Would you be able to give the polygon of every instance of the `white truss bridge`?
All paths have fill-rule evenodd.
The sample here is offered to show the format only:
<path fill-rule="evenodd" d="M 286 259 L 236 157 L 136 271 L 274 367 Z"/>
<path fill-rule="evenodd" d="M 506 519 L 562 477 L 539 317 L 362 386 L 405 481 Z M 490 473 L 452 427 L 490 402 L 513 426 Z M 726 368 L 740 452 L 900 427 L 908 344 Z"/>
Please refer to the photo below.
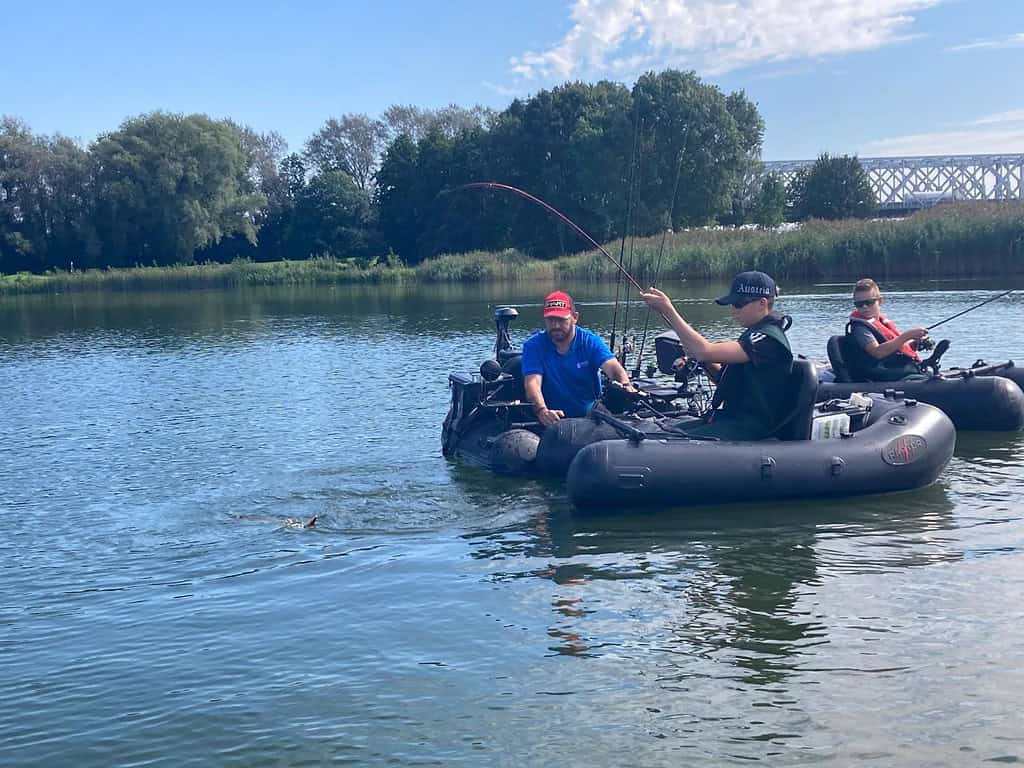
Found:
<path fill-rule="evenodd" d="M 998 154 L 871 158 L 858 158 L 867 173 L 881 211 L 908 211 L 928 207 L 940 202 L 954 200 L 1024 200 L 1024 154 Z M 815 160 L 798 161 L 775 161 L 763 163 L 765 173 L 774 173 L 781 176 L 787 188 L 798 172 L 811 167 Z"/>

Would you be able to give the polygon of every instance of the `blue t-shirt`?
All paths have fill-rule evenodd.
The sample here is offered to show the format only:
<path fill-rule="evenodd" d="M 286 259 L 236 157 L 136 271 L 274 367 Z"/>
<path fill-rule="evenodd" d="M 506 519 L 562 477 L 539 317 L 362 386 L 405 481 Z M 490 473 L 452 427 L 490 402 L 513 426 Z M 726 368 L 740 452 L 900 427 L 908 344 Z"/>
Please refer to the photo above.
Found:
<path fill-rule="evenodd" d="M 597 334 L 577 326 L 572 344 L 565 354 L 560 354 L 545 331 L 536 332 L 522 346 L 522 375 L 539 374 L 543 376 L 541 390 L 547 407 L 553 410 L 562 410 L 568 418 L 584 416 L 601 393 L 600 366 L 615 356 Z"/>

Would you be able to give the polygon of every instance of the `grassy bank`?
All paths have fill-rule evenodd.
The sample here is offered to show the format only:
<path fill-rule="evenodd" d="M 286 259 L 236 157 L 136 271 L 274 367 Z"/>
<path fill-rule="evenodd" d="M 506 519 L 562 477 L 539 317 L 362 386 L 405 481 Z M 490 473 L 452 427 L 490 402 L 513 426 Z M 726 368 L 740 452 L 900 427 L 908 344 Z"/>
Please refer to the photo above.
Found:
<path fill-rule="evenodd" d="M 882 281 L 894 278 L 999 276 L 1024 273 L 1024 203 L 969 203 L 936 207 L 904 220 L 812 222 L 788 233 L 750 230 L 695 230 L 668 235 L 659 274 L 664 278 L 727 278 L 739 270 L 757 268 L 786 280 L 846 280 L 869 274 Z M 45 293 L 106 289 L 121 290 L 172 289 L 276 285 L 406 282 L 495 282 L 506 281 L 613 280 L 616 269 L 598 252 L 588 252 L 551 261 L 533 260 L 513 250 L 499 253 L 481 252 L 441 256 L 410 268 L 393 259 L 361 266 L 350 260 L 327 257 L 293 262 L 209 264 L 186 266 L 53 272 L 43 275 L 21 274 L 0 276 L 0 294 Z M 654 280 L 662 239 L 659 235 L 627 244 L 625 262 L 641 283 Z M 618 258 L 619 243 L 613 243 L 607 247 Z"/>

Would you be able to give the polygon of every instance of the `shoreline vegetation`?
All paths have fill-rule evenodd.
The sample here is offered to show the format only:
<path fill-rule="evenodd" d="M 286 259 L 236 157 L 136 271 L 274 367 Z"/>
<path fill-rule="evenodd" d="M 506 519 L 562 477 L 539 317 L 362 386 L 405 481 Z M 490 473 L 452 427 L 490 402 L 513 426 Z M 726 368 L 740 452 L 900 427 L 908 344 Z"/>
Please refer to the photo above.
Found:
<path fill-rule="evenodd" d="M 893 278 L 972 278 L 1024 274 L 1024 202 L 944 204 L 901 220 L 874 220 L 810 221 L 791 231 L 721 228 L 688 230 L 667 235 L 659 272 L 662 235 L 627 240 L 622 263 L 641 283 L 683 279 L 727 279 L 740 270 L 757 268 L 785 280 L 847 280 L 869 275 L 883 281 Z M 68 271 L 52 270 L 43 274 L 20 273 L 0 276 L 0 295 L 104 291 L 167 290 L 282 285 L 406 283 L 559 282 L 565 280 L 614 281 L 617 269 L 599 252 L 591 251 L 544 261 L 512 250 L 442 255 L 408 267 L 395 255 L 372 260 L 324 256 L 298 261 L 255 262 L 241 258 L 233 262 Z M 604 246 L 618 259 L 621 240 Z"/>

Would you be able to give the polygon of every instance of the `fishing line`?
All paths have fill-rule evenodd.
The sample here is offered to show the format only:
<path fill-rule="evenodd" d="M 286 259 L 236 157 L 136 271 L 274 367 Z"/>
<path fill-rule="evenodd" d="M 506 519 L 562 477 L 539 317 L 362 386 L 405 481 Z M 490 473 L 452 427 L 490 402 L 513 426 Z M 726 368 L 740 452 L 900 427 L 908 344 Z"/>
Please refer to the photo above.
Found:
<path fill-rule="evenodd" d="M 971 307 L 951 316 L 932 325 L 926 327 L 926 330 L 931 330 L 943 324 L 981 307 L 996 300 L 1012 293 L 1018 289 L 1011 289 Z"/>

